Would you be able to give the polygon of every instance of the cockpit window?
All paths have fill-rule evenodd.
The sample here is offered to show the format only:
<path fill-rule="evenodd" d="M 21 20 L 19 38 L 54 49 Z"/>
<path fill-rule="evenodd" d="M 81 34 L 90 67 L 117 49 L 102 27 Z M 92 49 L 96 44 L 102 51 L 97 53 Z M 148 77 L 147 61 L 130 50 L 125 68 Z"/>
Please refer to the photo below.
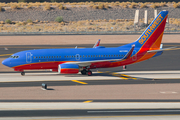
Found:
<path fill-rule="evenodd" d="M 16 59 L 20 57 L 18 56 L 16 56 L 12 55 L 8 58 L 13 58 Z"/>

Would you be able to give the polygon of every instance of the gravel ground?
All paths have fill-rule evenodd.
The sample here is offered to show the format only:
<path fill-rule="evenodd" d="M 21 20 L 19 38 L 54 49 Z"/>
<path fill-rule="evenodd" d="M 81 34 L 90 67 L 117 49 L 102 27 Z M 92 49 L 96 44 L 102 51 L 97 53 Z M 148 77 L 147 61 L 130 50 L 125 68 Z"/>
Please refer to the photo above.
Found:
<path fill-rule="evenodd" d="M 9 19 L 13 21 L 27 21 L 28 19 L 32 19 L 33 21 L 37 20 L 44 21 L 54 21 L 57 16 L 63 16 L 64 21 L 70 21 L 89 20 L 107 19 L 105 20 L 113 19 L 134 19 L 134 14 L 136 9 L 132 9 L 128 8 L 124 9 L 125 8 L 120 8 L 116 7 L 104 10 L 100 10 L 88 9 L 85 7 L 79 8 L 75 8 L 69 7 L 68 10 L 62 10 L 54 9 L 46 11 L 45 11 L 41 8 L 24 9 L 12 10 L 8 10 L 0 12 L 0 21 L 4 21 L 7 19 Z M 157 8 L 158 12 L 162 11 L 160 10 L 168 10 L 169 12 L 169 18 L 179 18 L 180 14 L 180 8 L 165 7 Z M 144 16 L 144 10 L 148 9 L 148 16 L 149 18 L 153 18 L 154 16 L 154 9 L 150 8 L 142 8 L 144 9 L 140 9 L 140 18 L 141 20 Z"/>

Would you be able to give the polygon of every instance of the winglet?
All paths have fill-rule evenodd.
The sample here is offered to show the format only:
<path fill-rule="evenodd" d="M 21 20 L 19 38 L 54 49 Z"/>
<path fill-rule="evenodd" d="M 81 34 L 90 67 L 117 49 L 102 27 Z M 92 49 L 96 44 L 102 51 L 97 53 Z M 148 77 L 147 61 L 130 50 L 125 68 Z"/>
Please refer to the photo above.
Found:
<path fill-rule="evenodd" d="M 129 51 L 125 56 L 123 59 L 127 59 L 131 57 L 132 54 L 135 47 L 135 44 L 133 44 L 131 49 Z"/>
<path fill-rule="evenodd" d="M 100 38 L 95 44 L 93 47 L 94 48 L 98 47 L 100 43 Z"/>

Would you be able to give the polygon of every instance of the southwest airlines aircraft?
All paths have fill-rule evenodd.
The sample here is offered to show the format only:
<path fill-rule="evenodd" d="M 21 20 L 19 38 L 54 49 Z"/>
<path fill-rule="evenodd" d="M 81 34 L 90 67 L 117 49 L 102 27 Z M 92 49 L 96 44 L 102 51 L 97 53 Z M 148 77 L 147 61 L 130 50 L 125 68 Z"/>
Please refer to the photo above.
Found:
<path fill-rule="evenodd" d="M 118 47 L 114 48 L 106 48 L 102 46 L 99 46 L 100 40 L 95 44 L 93 48 L 86 48 L 52 49 L 44 49 L 32 50 L 22 51 L 14 54 L 8 58 L 3 61 L 2 64 L 12 68 L 16 71 L 21 72 L 21 75 L 25 75 L 24 69 L 25 70 L 48 69 L 58 72 L 60 74 L 76 74 L 79 72 L 84 75 L 88 73 L 89 77 L 93 73 L 89 70 L 91 69 L 116 67 L 135 63 L 139 62 L 161 55 L 163 50 L 161 44 L 162 39 L 165 26 L 168 15 L 168 11 L 161 11 L 157 16 L 142 34 L 135 42 Z"/>

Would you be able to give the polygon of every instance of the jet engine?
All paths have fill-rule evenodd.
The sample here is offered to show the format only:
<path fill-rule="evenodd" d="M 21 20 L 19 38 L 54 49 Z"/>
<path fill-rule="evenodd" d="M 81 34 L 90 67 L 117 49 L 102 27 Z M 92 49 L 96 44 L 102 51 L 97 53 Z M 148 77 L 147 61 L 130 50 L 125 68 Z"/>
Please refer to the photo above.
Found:
<path fill-rule="evenodd" d="M 59 64 L 58 67 L 58 73 L 61 74 L 77 74 L 79 71 L 79 65 L 75 64 Z"/>

